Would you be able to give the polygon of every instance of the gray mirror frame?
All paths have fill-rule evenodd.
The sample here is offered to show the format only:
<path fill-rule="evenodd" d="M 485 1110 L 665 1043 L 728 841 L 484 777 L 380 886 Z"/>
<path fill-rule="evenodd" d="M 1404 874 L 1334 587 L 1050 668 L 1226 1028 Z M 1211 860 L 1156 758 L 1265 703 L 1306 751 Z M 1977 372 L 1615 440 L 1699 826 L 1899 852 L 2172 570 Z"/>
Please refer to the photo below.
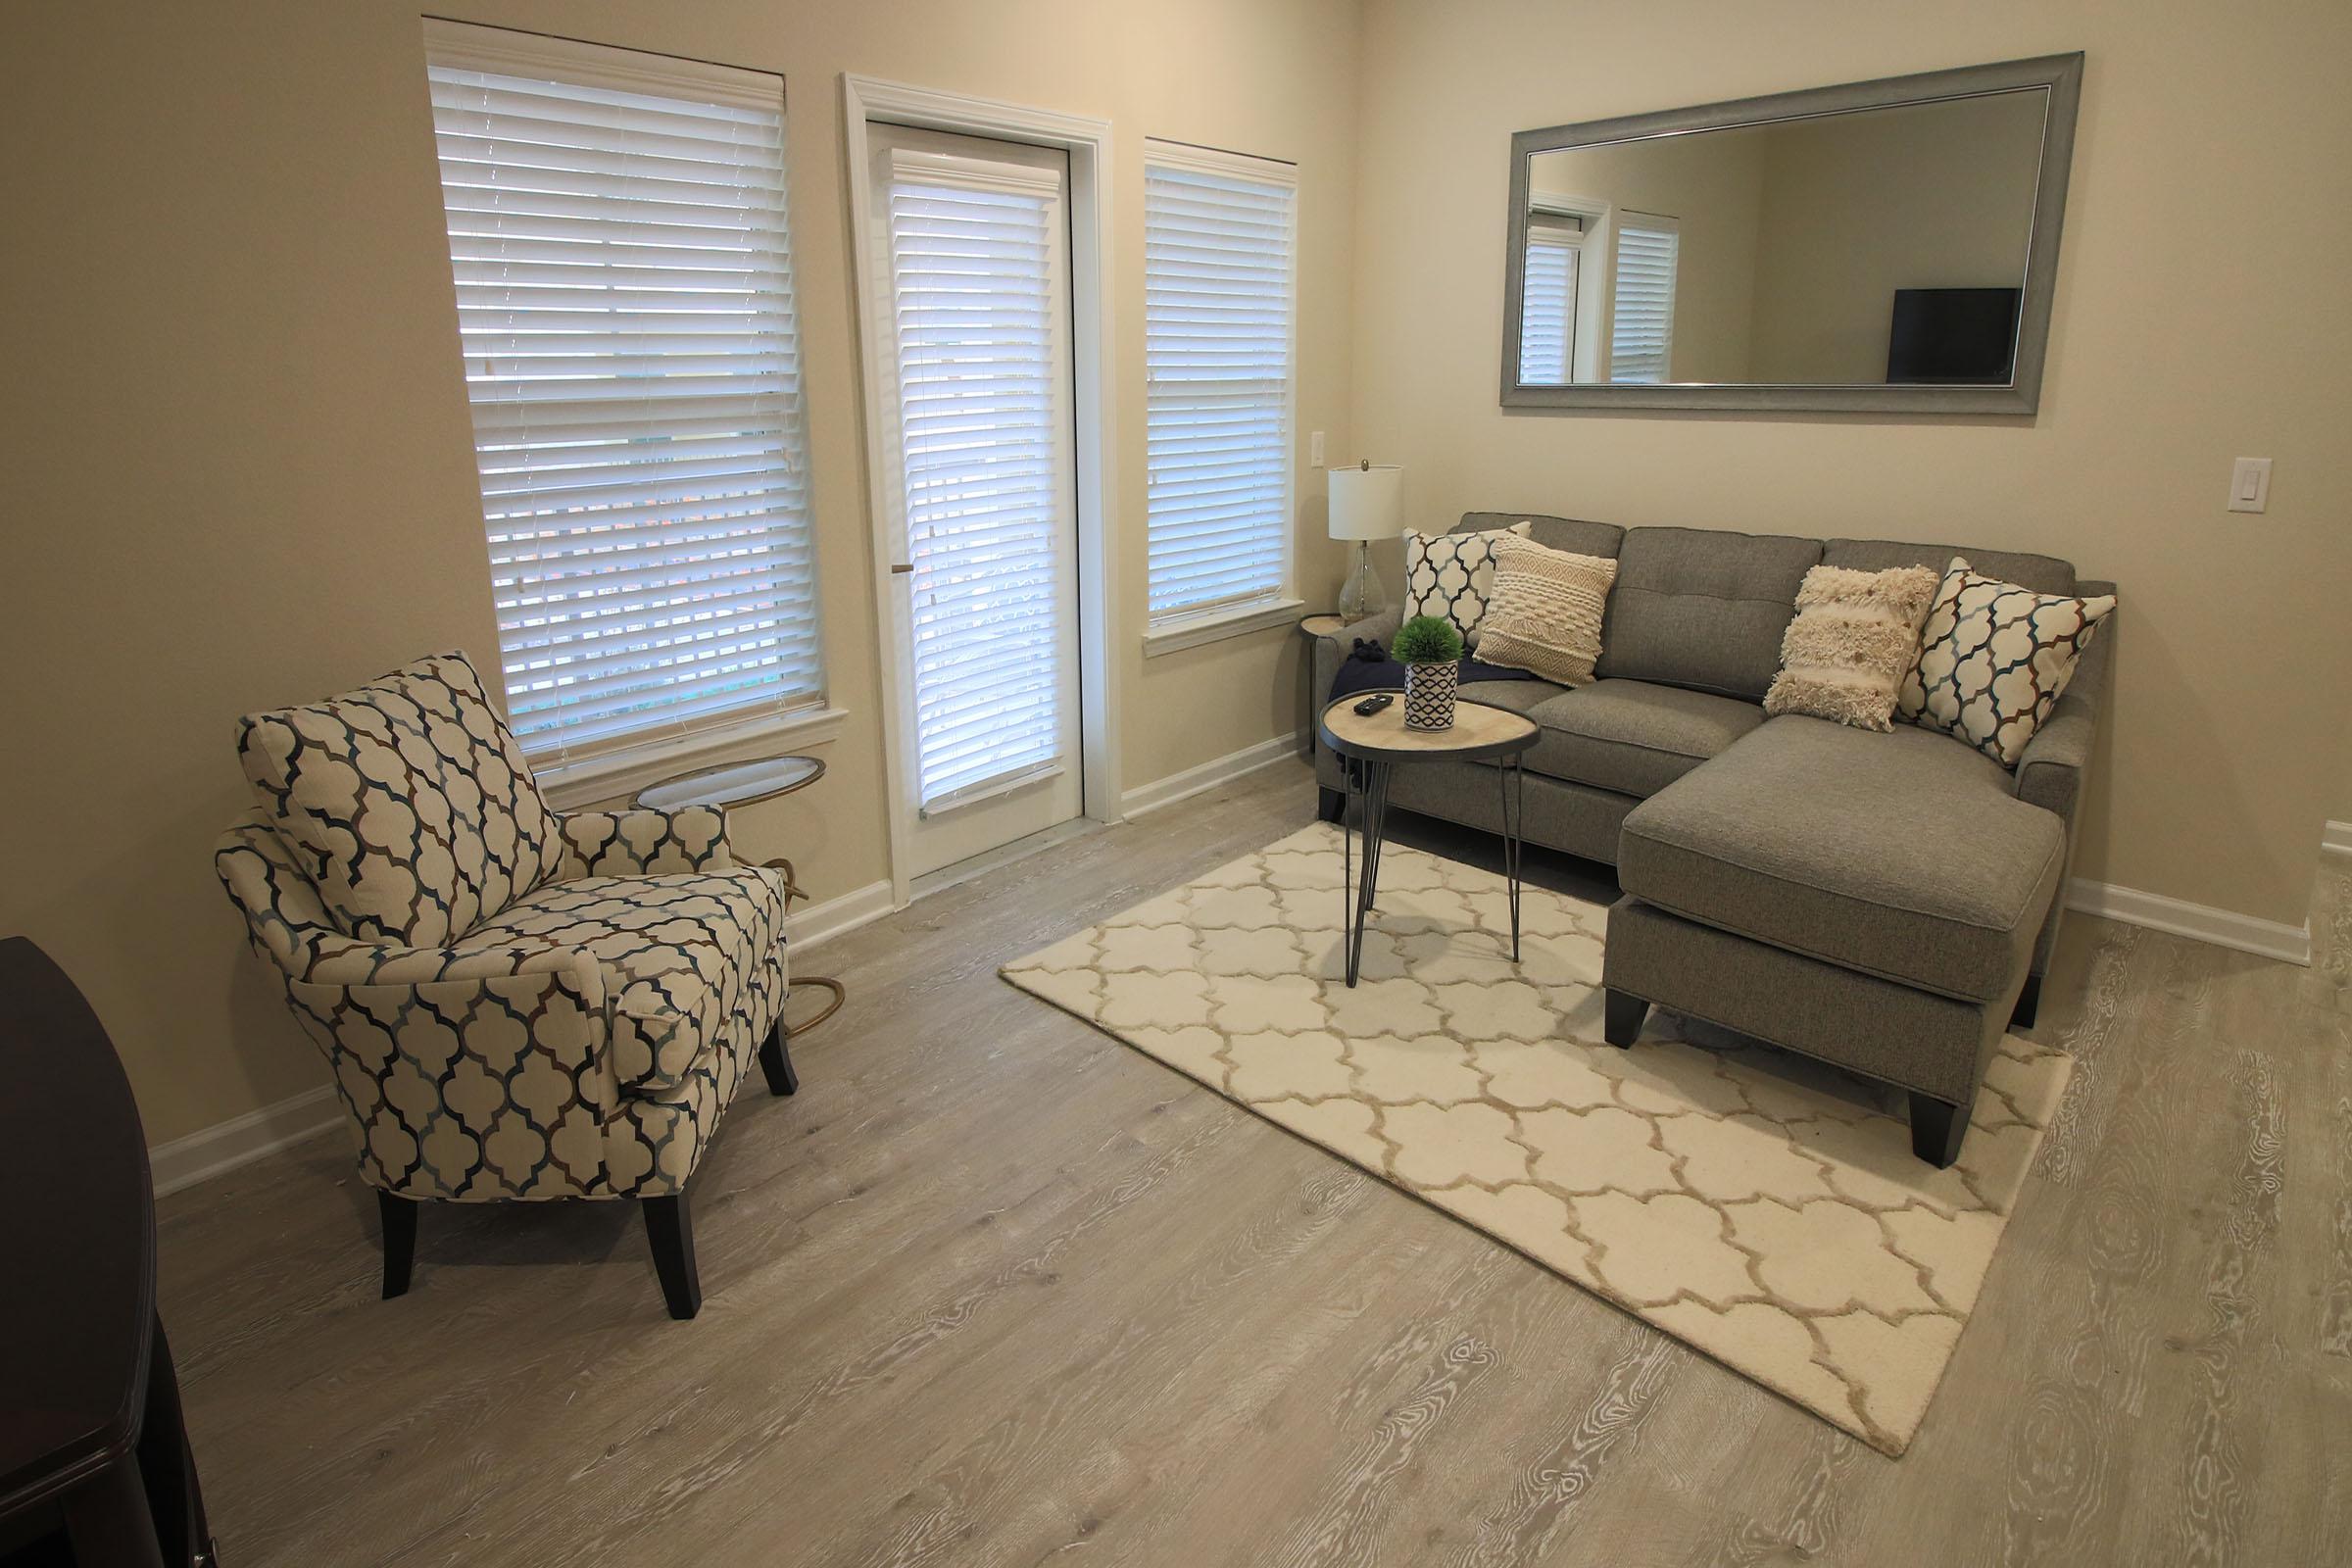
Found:
<path fill-rule="evenodd" d="M 2077 52 L 1826 87 L 1518 132 L 1512 138 L 1501 367 L 1501 405 L 1513 409 L 1583 411 L 1655 410 L 1931 415 L 2033 415 L 2038 407 L 2084 56 Z M 2041 159 L 2021 305 L 2013 380 L 2007 387 L 1687 383 L 1522 385 L 1518 377 L 1531 156 L 1604 143 L 2023 89 L 2048 89 Z"/>

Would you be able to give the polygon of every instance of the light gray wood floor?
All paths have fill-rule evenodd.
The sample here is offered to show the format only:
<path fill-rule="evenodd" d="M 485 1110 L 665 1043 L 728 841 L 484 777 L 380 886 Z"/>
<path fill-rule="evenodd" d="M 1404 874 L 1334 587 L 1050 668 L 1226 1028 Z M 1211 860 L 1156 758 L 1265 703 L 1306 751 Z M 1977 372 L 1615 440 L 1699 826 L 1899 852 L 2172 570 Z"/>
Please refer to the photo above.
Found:
<path fill-rule="evenodd" d="M 995 978 L 996 965 L 1303 824 L 1312 814 L 1308 775 L 1290 762 L 1128 825 L 1085 836 L 939 894 L 814 956 L 852 987 L 849 1008 L 795 1049 L 805 1088 L 788 1102 L 748 1087 L 704 1166 L 695 1195 L 707 1306 L 690 1326 L 664 1317 L 634 1205 L 592 1203 L 428 1212 L 412 1295 L 379 1302 L 372 1202 L 330 1137 L 172 1198 L 162 1206 L 162 1292 L 219 1535 L 231 1568 L 384 1564 L 2337 1564 L 2352 1552 L 2352 877 L 2323 877 L 2322 960 L 2308 971 L 2089 917 L 2069 922 L 2041 1025 L 2079 1057 L 2070 1098 L 1915 1447 L 1893 1462 L 1439 1213 L 1359 1173 Z M 1569 861 L 1546 876 L 1598 894 Z"/>

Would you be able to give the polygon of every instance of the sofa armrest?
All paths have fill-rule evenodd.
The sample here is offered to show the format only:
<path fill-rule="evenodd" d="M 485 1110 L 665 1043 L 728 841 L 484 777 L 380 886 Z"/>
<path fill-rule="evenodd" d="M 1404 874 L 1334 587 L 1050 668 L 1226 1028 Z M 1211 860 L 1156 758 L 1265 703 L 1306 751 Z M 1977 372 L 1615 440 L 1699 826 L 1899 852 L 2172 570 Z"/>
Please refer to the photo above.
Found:
<path fill-rule="evenodd" d="M 1403 618 L 1401 609 L 1390 609 L 1345 626 L 1336 632 L 1317 637 L 1313 646 L 1314 666 L 1310 725 L 1317 719 L 1338 673 L 1340 663 L 1349 656 L 1357 639 L 1369 639 L 1385 648 L 1392 642 Z"/>
<path fill-rule="evenodd" d="M 670 811 L 640 808 L 609 811 L 576 811 L 558 818 L 564 852 L 556 873 L 558 882 L 592 876 L 636 876 L 728 869 L 737 865 L 728 838 L 728 820 L 722 808 L 690 805 Z"/>
<path fill-rule="evenodd" d="M 2083 776 L 2087 770 L 2109 675 L 2115 612 L 2111 612 L 2082 651 L 2073 676 L 2051 713 L 2027 744 L 2016 772 L 2017 797 L 2057 813 L 2071 830 Z M 2105 584 L 2082 584 L 2083 592 L 2110 592 Z"/>

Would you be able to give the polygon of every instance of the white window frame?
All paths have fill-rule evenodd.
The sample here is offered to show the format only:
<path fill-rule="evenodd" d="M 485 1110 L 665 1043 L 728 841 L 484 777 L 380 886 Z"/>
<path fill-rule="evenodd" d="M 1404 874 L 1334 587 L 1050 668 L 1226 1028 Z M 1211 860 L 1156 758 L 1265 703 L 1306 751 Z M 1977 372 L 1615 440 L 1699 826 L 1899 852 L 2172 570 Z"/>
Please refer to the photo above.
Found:
<path fill-rule="evenodd" d="M 1677 307 L 1679 300 L 1681 224 L 1678 216 L 1649 213 L 1627 209 L 1619 213 L 1611 228 L 1608 274 L 1610 301 L 1607 347 L 1608 380 L 1614 384 L 1637 385 L 1675 385 L 1672 369 Z M 1674 238 L 1674 270 L 1666 303 L 1660 372 L 1654 380 L 1620 382 L 1616 374 L 1615 358 L 1616 296 L 1621 248 L 1628 230 L 1670 235 Z"/>
<path fill-rule="evenodd" d="M 1286 187 L 1291 193 L 1291 264 L 1282 445 L 1284 456 L 1280 578 L 1270 596 L 1205 610 L 1185 610 L 1148 617 L 1142 648 L 1148 659 L 1278 626 L 1294 625 L 1305 605 L 1298 593 L 1299 464 L 1298 413 L 1301 225 L 1299 170 L 1294 162 L 1148 137 L 1145 143 L 1145 171 L 1157 167 L 1212 173 Z M 1146 600 L 1149 605 L 1149 466 L 1146 463 Z M 1149 442 L 1149 379 L 1144 397 L 1147 449 Z"/>
<path fill-rule="evenodd" d="M 644 730 L 569 757 L 563 741 L 524 750 L 543 788 L 560 808 L 615 798 L 684 769 L 779 753 L 792 747 L 819 745 L 838 736 L 847 714 L 829 702 L 829 670 L 821 614 L 821 569 L 815 521 L 819 506 L 808 457 L 808 369 L 791 223 L 790 138 L 784 141 L 783 269 L 790 294 L 798 393 L 784 431 L 784 463 L 799 469 L 804 504 L 797 524 L 810 559 L 808 614 L 815 665 L 814 690 L 780 693 L 776 702 L 701 724 L 672 715 L 649 714 Z M 548 79 L 681 99 L 750 104 L 784 116 L 784 79 L 776 74 L 427 17 L 423 35 L 428 65 Z"/>

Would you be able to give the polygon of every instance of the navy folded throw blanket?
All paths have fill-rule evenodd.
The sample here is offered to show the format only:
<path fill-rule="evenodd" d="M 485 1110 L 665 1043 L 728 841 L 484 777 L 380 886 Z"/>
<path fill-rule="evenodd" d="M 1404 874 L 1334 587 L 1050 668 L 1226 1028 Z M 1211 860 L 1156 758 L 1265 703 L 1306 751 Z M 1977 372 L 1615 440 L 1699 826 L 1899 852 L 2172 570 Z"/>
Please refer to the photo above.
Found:
<path fill-rule="evenodd" d="M 1404 665 L 1390 657 L 1387 649 L 1369 639 L 1357 638 L 1348 657 L 1341 662 L 1328 701 L 1370 690 L 1400 690 L 1404 684 Z M 1463 684 L 1482 681 L 1532 680 L 1539 678 L 1528 671 L 1486 663 L 1466 656 L 1460 662 L 1458 679 Z"/>

